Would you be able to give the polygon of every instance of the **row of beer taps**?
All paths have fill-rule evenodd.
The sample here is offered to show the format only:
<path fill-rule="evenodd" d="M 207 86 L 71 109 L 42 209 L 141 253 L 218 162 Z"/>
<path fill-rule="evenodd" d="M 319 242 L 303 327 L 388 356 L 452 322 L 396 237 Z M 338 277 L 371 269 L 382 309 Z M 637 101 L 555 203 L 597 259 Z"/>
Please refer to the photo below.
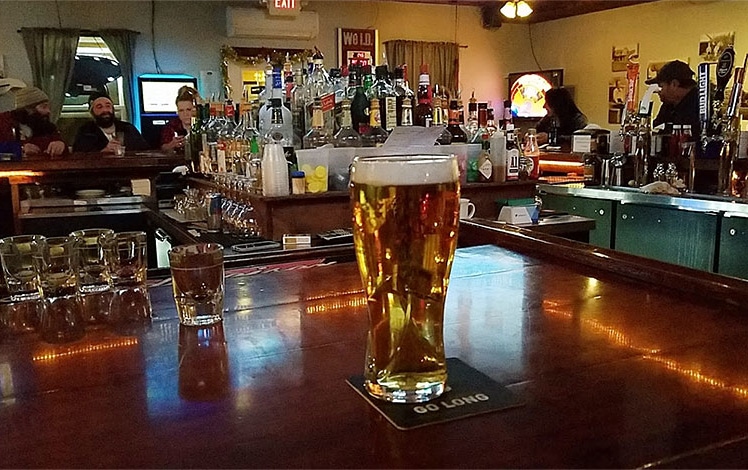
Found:
<path fill-rule="evenodd" d="M 748 54 L 746 54 L 742 67 L 734 67 L 735 57 L 735 50 L 730 46 L 722 52 L 717 62 L 703 62 L 698 65 L 697 81 L 699 97 L 699 116 L 701 125 L 700 150 L 693 148 L 706 158 L 719 158 L 719 165 L 717 190 L 718 194 L 729 195 L 733 164 L 738 155 L 738 149 L 740 130 L 740 118 L 739 113 Z M 619 134 L 624 144 L 624 151 L 634 162 L 634 178 L 636 186 L 641 186 L 647 183 L 648 158 L 652 139 L 651 119 L 652 99 L 659 87 L 655 84 L 648 87 L 637 107 L 635 91 L 639 73 L 639 63 L 629 62 L 627 69 L 628 92 L 626 104 Z M 731 77 L 733 84 L 729 99 L 725 101 L 725 92 Z M 716 75 L 716 86 L 711 85 L 710 78 L 713 69 Z M 693 175 L 693 160 L 691 164 Z"/>

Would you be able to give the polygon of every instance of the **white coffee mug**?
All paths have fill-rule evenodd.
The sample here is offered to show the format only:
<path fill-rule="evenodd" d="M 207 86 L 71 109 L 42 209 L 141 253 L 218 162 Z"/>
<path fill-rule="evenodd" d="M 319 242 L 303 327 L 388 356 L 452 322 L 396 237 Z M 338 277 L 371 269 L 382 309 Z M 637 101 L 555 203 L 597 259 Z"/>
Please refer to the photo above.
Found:
<path fill-rule="evenodd" d="M 460 219 L 471 219 L 474 215 L 476 210 L 475 206 L 469 199 L 465 198 L 460 198 Z"/>

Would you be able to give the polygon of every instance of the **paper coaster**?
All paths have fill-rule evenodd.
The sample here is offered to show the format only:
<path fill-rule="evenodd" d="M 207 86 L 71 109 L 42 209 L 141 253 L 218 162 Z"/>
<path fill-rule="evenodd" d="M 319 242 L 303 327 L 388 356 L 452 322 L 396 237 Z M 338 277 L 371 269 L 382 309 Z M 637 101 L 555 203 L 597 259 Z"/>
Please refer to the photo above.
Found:
<path fill-rule="evenodd" d="M 350 377 L 346 382 L 363 397 L 399 430 L 406 430 L 521 406 L 524 405 L 515 394 L 489 377 L 456 358 L 447 358 L 448 377 L 447 390 L 442 396 L 429 402 L 414 404 L 400 404 L 387 402 L 370 396 L 364 386 L 364 379 L 362 375 Z"/>

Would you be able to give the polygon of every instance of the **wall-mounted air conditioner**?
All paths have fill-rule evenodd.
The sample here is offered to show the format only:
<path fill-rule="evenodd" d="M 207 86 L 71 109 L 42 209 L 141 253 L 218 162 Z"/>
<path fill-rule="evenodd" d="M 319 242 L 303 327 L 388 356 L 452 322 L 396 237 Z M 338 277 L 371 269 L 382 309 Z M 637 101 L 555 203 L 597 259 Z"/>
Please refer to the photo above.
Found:
<path fill-rule="evenodd" d="M 297 16 L 269 16 L 267 10 L 254 8 L 242 8 L 227 6 L 227 37 L 294 39 L 305 40 L 316 38 L 319 32 L 319 24 L 318 13 L 311 11 L 303 11 Z"/>

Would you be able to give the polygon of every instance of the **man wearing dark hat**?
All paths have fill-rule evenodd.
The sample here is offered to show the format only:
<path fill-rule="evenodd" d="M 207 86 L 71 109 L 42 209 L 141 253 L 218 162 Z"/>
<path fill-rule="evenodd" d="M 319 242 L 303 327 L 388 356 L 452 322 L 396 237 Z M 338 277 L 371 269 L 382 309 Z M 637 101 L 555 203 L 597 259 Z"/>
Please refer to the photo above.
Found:
<path fill-rule="evenodd" d="M 123 146 L 129 151 L 138 151 L 150 149 L 148 144 L 137 129 L 130 123 L 117 119 L 114 114 L 114 106 L 110 97 L 106 93 L 95 92 L 89 98 L 89 108 L 93 121 L 83 124 L 78 130 L 73 147 L 74 152 L 91 152 L 116 153 L 119 148 Z"/>
<path fill-rule="evenodd" d="M 698 136 L 701 132 L 699 116 L 698 97 L 698 90 L 696 82 L 693 78 L 694 73 L 686 63 L 678 60 L 674 60 L 665 64 L 659 71 L 656 77 L 646 80 L 646 84 L 657 84 L 660 88 L 659 94 L 662 104 L 658 114 L 653 123 L 654 127 L 666 123 L 677 124 L 687 124 L 691 126 L 692 134 Z"/>
<path fill-rule="evenodd" d="M 34 87 L 23 87 L 14 92 L 15 105 L 13 110 L 0 114 L 0 141 L 5 142 L 20 140 L 23 155 L 46 155 L 54 157 L 67 153 L 68 149 L 57 128 L 50 120 L 49 98 L 41 89 Z"/>

